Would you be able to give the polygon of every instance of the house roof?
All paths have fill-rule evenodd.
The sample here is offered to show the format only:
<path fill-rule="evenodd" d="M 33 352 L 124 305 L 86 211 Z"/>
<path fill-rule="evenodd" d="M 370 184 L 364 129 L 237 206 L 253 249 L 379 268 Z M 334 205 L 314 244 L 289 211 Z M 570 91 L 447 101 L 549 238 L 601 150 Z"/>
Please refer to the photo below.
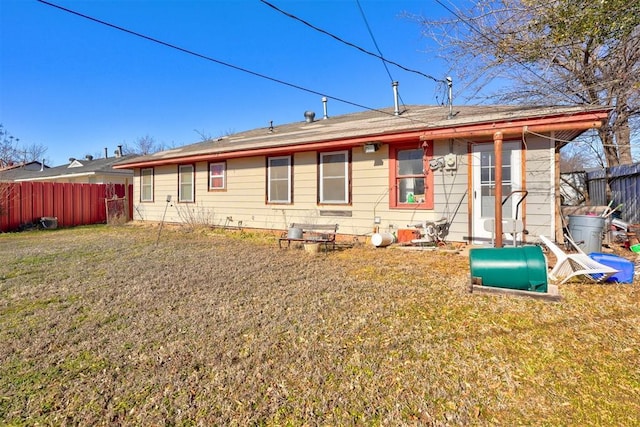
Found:
<path fill-rule="evenodd" d="M 110 175 L 131 175 L 131 170 L 117 170 L 113 168 L 114 164 L 122 161 L 125 157 L 111 157 L 113 158 L 91 159 L 70 159 L 70 163 L 55 167 L 51 167 L 40 170 L 33 170 L 18 168 L 0 171 L 0 181 L 27 181 L 50 180 L 55 179 L 109 174 Z"/>
<path fill-rule="evenodd" d="M 555 136 L 562 139 L 573 139 L 589 127 L 598 127 L 607 115 L 607 110 L 602 108 L 569 107 L 511 106 L 464 106 L 456 107 L 450 119 L 448 107 L 414 105 L 405 107 L 395 116 L 393 107 L 377 110 L 372 110 L 315 120 L 311 122 L 304 121 L 282 125 L 259 128 L 160 152 L 145 156 L 130 158 L 119 163 L 116 168 L 151 166 L 173 163 L 222 159 L 264 154 L 272 154 L 353 146 L 370 142 L 392 143 L 418 139 L 470 138 L 476 136 L 491 136 L 493 132 L 510 130 L 511 134 L 521 134 L 525 126 L 536 127 L 540 131 L 556 130 L 564 132 Z"/>
<path fill-rule="evenodd" d="M 42 162 L 38 161 L 31 161 L 29 162 L 14 163 L 4 167 L 0 168 L 0 172 L 16 169 L 30 170 L 31 171 L 40 170 L 44 168 L 50 168 Z"/>

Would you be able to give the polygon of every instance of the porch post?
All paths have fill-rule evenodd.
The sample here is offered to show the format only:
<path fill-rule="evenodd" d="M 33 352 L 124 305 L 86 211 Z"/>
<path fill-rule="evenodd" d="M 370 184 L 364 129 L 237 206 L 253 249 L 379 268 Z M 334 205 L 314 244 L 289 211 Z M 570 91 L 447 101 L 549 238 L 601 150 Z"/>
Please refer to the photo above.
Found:
<path fill-rule="evenodd" d="M 502 132 L 499 131 L 494 133 L 493 137 L 494 141 L 495 173 L 495 221 L 494 225 L 495 241 L 495 247 L 499 248 L 503 246 L 502 208 L 502 150 L 503 136 Z"/>

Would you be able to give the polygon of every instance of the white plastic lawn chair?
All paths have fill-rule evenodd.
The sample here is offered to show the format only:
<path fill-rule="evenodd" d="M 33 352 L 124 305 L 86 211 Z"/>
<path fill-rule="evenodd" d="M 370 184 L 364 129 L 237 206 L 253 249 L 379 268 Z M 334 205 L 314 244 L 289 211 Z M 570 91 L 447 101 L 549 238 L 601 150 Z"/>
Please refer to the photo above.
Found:
<path fill-rule="evenodd" d="M 539 238 L 555 256 L 557 260 L 555 265 L 548 275 L 552 281 L 557 281 L 561 280 L 559 284 L 564 283 L 573 277 L 580 276 L 584 276 L 596 282 L 604 281 L 611 276 L 619 272 L 618 270 L 600 263 L 592 259 L 583 252 L 575 254 L 567 254 L 559 247 L 545 236 L 540 235 Z"/>

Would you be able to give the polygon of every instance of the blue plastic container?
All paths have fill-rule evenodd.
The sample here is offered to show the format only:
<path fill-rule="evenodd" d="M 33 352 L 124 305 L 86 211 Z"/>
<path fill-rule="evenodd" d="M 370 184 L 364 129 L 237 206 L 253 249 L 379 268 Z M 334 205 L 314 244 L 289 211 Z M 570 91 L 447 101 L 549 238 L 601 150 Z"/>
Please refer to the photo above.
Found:
<path fill-rule="evenodd" d="M 589 257 L 600 263 L 620 271 L 606 280 L 608 282 L 629 283 L 633 283 L 634 273 L 634 263 L 624 258 L 615 255 L 595 252 L 589 254 Z"/>

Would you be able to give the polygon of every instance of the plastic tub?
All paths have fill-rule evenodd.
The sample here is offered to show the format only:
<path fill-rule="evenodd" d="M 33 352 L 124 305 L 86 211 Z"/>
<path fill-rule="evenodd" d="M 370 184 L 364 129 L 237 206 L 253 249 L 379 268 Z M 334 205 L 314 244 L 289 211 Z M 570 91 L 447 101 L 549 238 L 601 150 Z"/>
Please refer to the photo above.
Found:
<path fill-rule="evenodd" d="M 600 263 L 620 271 L 606 280 L 608 282 L 629 283 L 633 283 L 634 275 L 634 263 L 624 258 L 615 255 L 603 253 L 590 253 L 589 257 Z"/>

